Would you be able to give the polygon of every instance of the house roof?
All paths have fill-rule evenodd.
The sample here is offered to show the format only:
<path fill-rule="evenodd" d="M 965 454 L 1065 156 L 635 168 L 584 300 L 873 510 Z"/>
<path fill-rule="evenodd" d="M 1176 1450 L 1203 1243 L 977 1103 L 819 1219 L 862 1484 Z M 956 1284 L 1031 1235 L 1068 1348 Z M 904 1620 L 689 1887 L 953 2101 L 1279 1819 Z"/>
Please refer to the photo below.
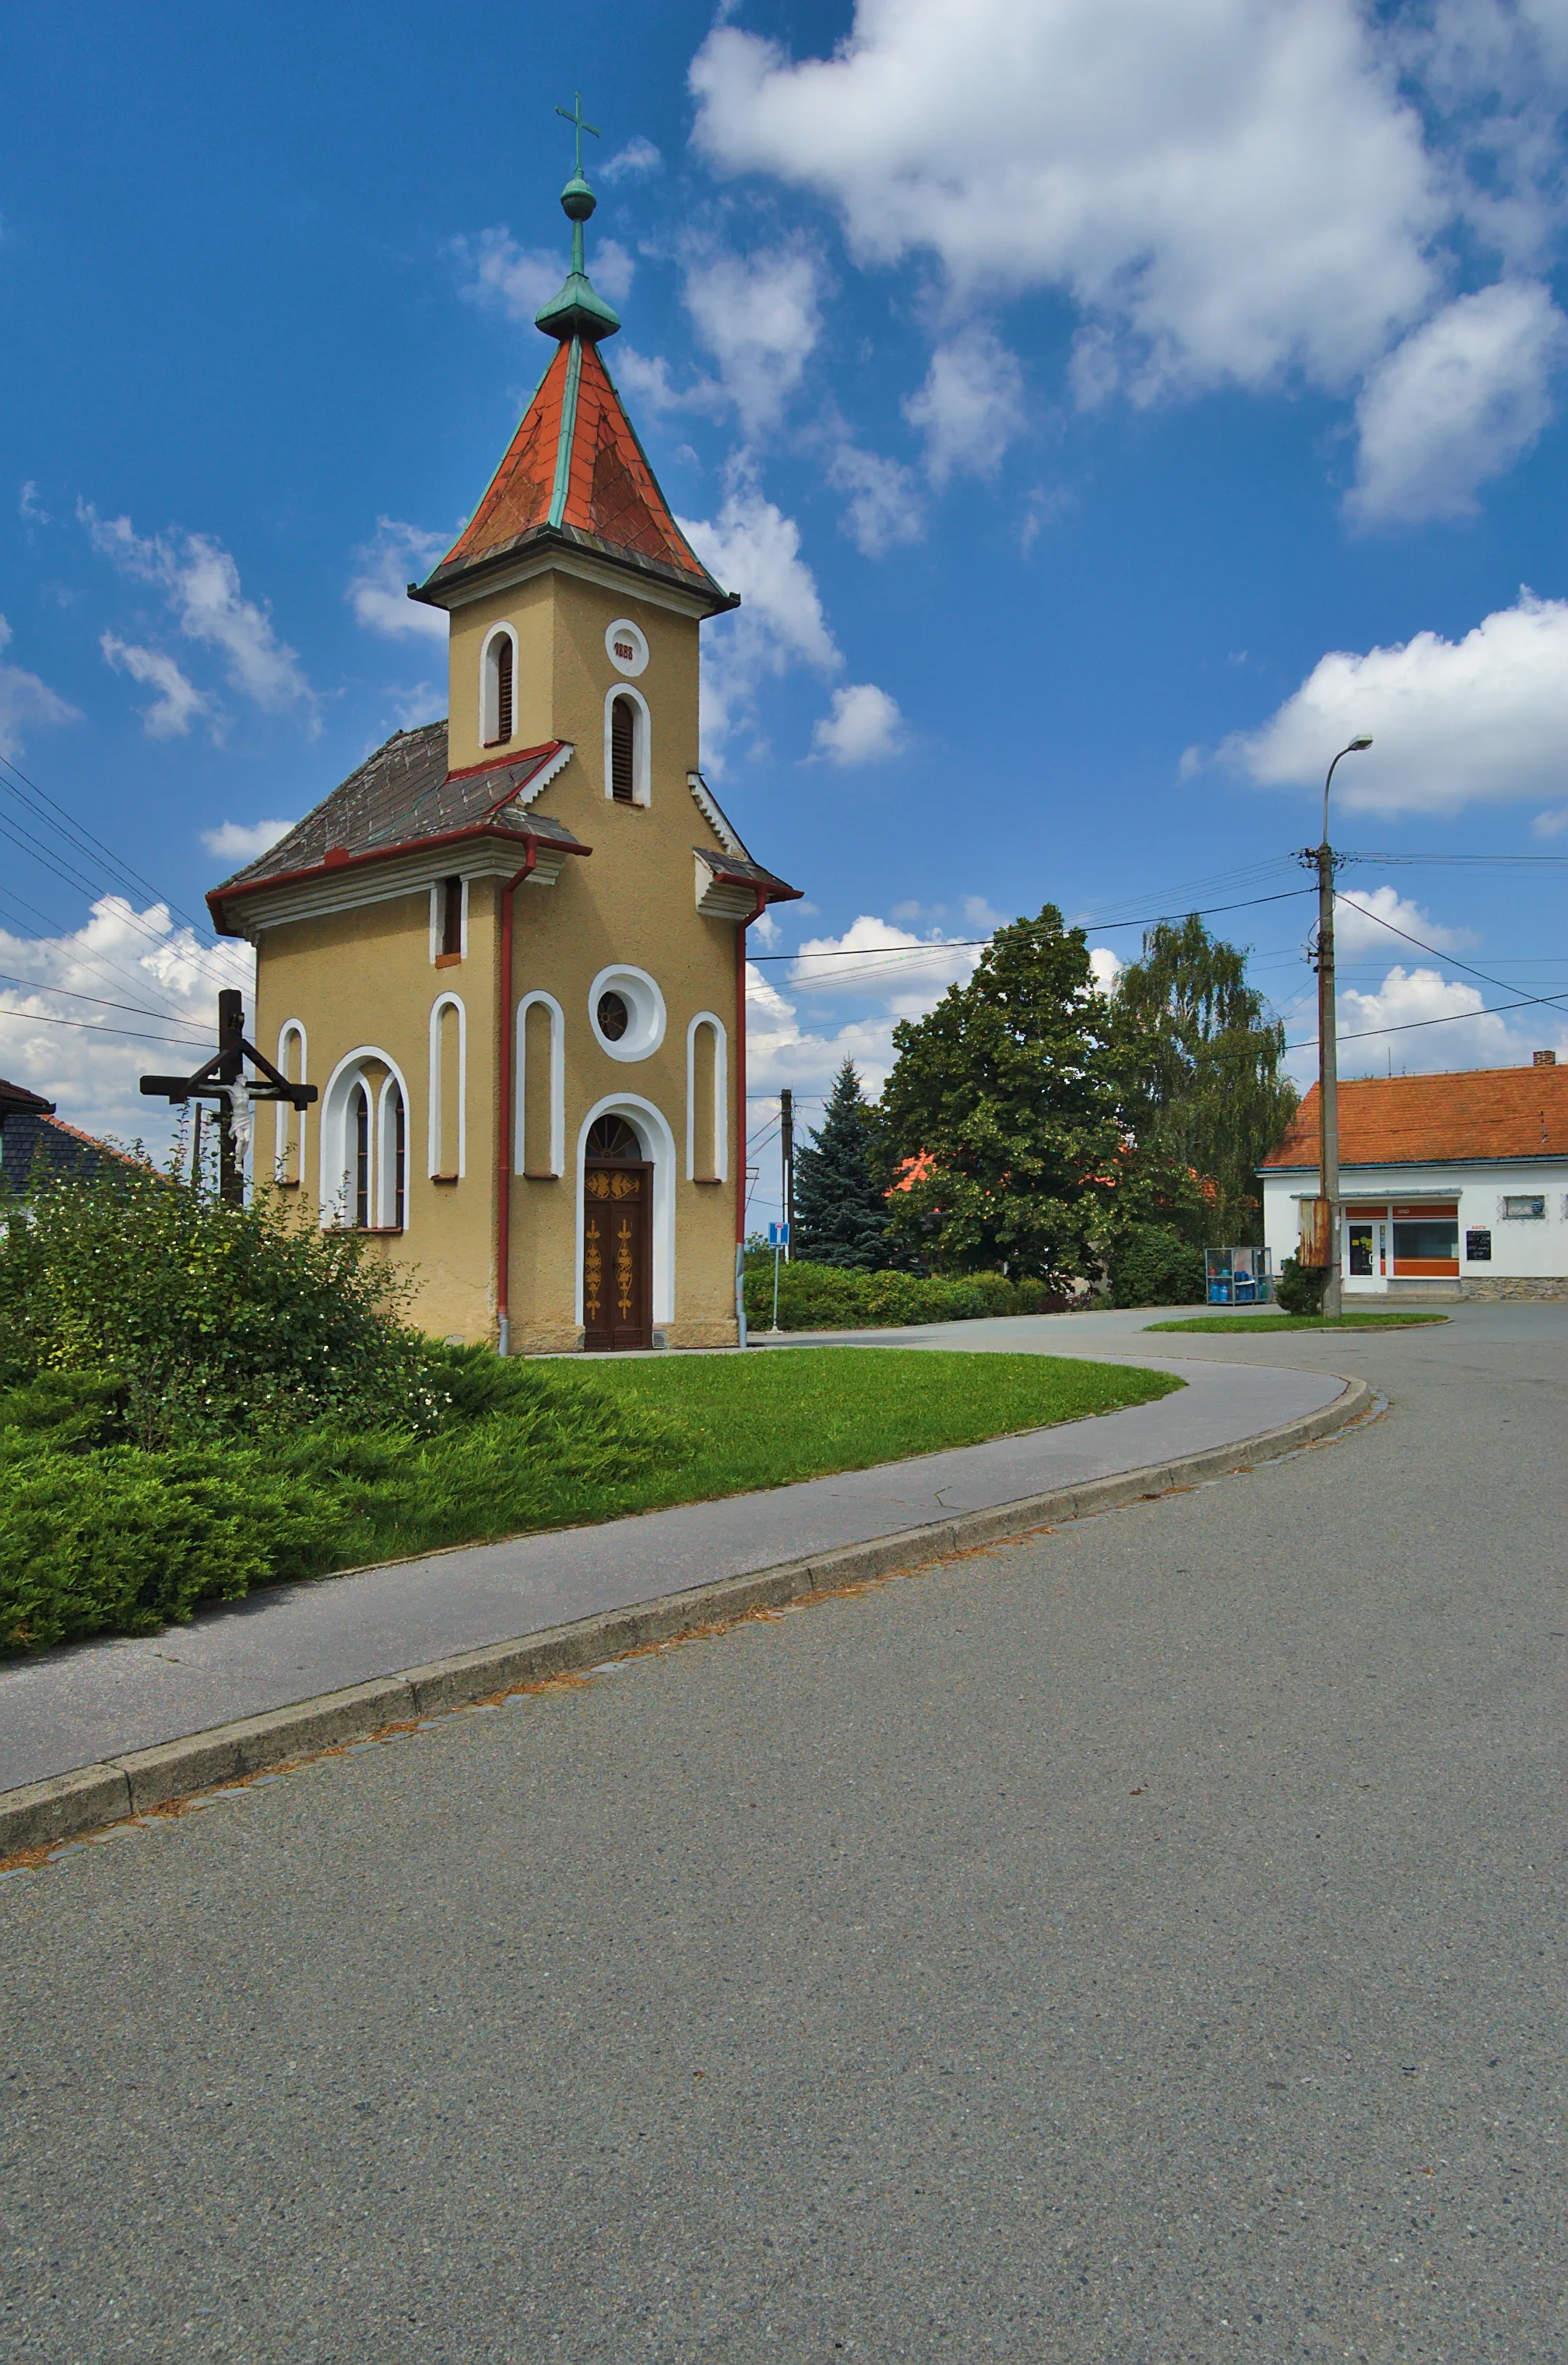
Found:
<path fill-rule="evenodd" d="M 0 1078 L 0 1122 L 14 1114 L 26 1113 L 40 1116 L 52 1116 L 57 1104 L 17 1084 Z"/>
<path fill-rule="evenodd" d="M 1340 1082 L 1338 1094 L 1340 1167 L 1438 1164 L 1462 1160 L 1568 1158 L 1568 1066 L 1534 1066 Z M 1317 1170 L 1318 1090 L 1315 1084 L 1302 1103 L 1281 1145 L 1261 1163 L 1260 1173 Z"/>
<path fill-rule="evenodd" d="M 521 849 L 531 839 L 583 854 L 589 850 L 564 825 L 527 808 L 575 752 L 569 743 L 554 740 L 510 758 L 451 772 L 447 765 L 447 723 L 444 720 L 396 734 L 336 788 L 279 842 L 209 892 L 207 900 L 219 933 L 233 933 L 225 917 L 226 907 L 249 893 L 318 871 L 378 859 L 426 844 L 479 836 L 513 836 Z"/>
<path fill-rule="evenodd" d="M 792 886 L 748 857 L 710 847 L 697 846 L 693 850 L 717 882 L 762 891 L 768 902 L 801 899 L 804 891 Z"/>
<path fill-rule="evenodd" d="M 454 586 L 546 545 L 578 548 L 699 595 L 711 612 L 737 605 L 697 558 L 668 507 L 595 342 L 575 336 L 560 345 L 475 514 L 444 558 L 409 596 L 442 607 Z"/>

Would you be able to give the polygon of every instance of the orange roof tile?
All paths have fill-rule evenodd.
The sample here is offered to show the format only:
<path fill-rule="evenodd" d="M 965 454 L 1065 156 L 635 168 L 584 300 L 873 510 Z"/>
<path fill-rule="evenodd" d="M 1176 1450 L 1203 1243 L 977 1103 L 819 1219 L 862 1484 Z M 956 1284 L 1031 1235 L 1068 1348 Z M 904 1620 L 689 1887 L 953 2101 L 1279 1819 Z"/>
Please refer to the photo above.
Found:
<path fill-rule="evenodd" d="M 1568 1066 L 1534 1066 L 1343 1082 L 1338 1087 L 1340 1166 L 1424 1164 L 1466 1160 L 1568 1157 Z M 1281 1145 L 1262 1163 L 1262 1171 L 1316 1168 L 1318 1093 L 1316 1084 L 1305 1097 Z"/>
<path fill-rule="evenodd" d="M 475 515 L 430 579 L 430 588 L 510 546 L 533 529 L 550 526 L 587 539 L 610 555 L 685 576 L 696 590 L 724 597 L 683 537 L 647 462 L 596 344 L 574 341 L 561 344 Z M 560 464 L 563 434 L 570 439 L 564 480 Z"/>

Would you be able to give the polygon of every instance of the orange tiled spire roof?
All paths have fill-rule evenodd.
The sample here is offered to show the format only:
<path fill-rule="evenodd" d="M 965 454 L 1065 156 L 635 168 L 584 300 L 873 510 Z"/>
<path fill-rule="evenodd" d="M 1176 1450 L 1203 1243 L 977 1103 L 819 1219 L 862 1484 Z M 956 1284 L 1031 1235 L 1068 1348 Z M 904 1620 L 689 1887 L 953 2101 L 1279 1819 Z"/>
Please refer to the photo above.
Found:
<path fill-rule="evenodd" d="M 572 267 L 561 290 L 536 316 L 536 325 L 560 345 L 472 520 L 442 562 L 410 595 L 437 605 L 452 582 L 510 555 L 534 539 L 575 543 L 624 565 L 680 582 L 716 609 L 737 605 L 702 566 L 676 523 L 599 353 L 599 342 L 619 331 L 619 318 L 593 288 L 585 267 L 583 226 L 598 202 L 581 173 L 581 133 L 595 129 L 581 118 L 579 99 L 575 114 L 560 109 L 577 127 L 577 167 L 562 194 L 562 205 L 573 225 Z"/>

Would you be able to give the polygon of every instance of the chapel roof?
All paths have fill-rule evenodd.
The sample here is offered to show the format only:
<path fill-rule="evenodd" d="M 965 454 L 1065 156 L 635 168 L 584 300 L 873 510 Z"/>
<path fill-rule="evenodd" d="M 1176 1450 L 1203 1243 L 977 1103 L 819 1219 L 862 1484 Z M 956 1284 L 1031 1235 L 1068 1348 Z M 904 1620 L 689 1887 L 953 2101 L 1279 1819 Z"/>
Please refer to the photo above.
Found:
<path fill-rule="evenodd" d="M 1339 1160 L 1341 1167 L 1439 1164 L 1464 1160 L 1568 1158 L 1568 1066 L 1536 1066 L 1341 1082 L 1338 1091 Z M 1266 1173 L 1318 1169 L 1318 1089 L 1314 1085 L 1299 1106 L 1283 1139 L 1258 1171 Z"/>
<path fill-rule="evenodd" d="M 273 846 L 210 891 L 207 899 L 219 933 L 230 933 L 224 907 L 250 892 L 316 870 L 383 857 L 427 843 L 478 835 L 516 836 L 521 846 L 532 838 L 577 851 L 588 851 L 565 825 L 532 811 L 531 803 L 575 752 L 568 742 L 552 741 L 512 757 L 453 772 L 448 768 L 447 721 L 442 720 L 393 735 Z"/>
<path fill-rule="evenodd" d="M 575 337 L 560 344 L 476 511 L 444 558 L 409 596 L 438 606 L 454 585 L 543 546 L 575 547 L 698 595 L 712 611 L 736 605 L 695 555 L 668 507 L 596 344 Z"/>

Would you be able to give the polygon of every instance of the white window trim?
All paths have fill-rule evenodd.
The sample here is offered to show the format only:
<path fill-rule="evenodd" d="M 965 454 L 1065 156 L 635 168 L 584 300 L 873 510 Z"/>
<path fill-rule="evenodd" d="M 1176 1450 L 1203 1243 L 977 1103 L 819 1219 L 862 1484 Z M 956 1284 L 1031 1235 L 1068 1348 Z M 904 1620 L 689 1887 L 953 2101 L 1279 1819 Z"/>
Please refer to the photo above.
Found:
<path fill-rule="evenodd" d="M 618 678 L 605 694 L 603 726 L 604 767 L 604 791 L 607 799 L 613 799 L 611 726 L 613 703 L 620 698 L 632 701 L 639 711 L 642 726 L 634 732 L 633 802 L 645 807 L 651 803 L 651 717 L 646 700 L 632 683 Z"/>
<path fill-rule="evenodd" d="M 395 1076 L 388 1074 L 383 1081 L 374 1111 L 375 1142 L 372 1180 L 374 1223 L 379 1228 L 389 1228 L 396 1220 L 396 1132 L 393 1113 L 393 1094 L 398 1093 L 401 1097 L 404 1117 L 404 1223 L 400 1228 L 407 1229 L 409 1121 L 409 1102 Z"/>
<path fill-rule="evenodd" d="M 442 952 L 442 905 L 445 882 L 444 879 L 432 882 L 430 890 L 429 962 L 432 967 Z M 469 878 L 463 874 L 461 880 L 460 933 L 460 958 L 466 959 L 468 956 L 469 910 Z"/>
<path fill-rule="evenodd" d="M 697 1037 L 699 1028 L 710 1026 L 714 1031 L 712 1093 L 714 1138 L 712 1148 L 712 1178 L 721 1182 L 727 1182 L 727 1108 L 728 1055 L 727 1033 L 722 1021 L 713 1012 L 700 1011 L 690 1020 L 687 1032 L 686 1175 L 689 1181 L 696 1181 Z"/>
<path fill-rule="evenodd" d="M 588 998 L 588 1014 L 595 1043 L 609 1058 L 630 1065 L 651 1057 L 662 1047 L 667 1029 L 667 1010 L 658 983 L 648 972 L 627 963 L 614 963 L 600 970 L 591 983 Z M 634 1025 L 620 1039 L 612 1040 L 600 1030 L 598 1014 L 598 1003 L 607 992 L 618 992 L 630 1005 Z"/>
<path fill-rule="evenodd" d="M 518 735 L 520 670 L 520 654 L 517 633 L 511 625 L 502 622 L 493 625 L 487 633 L 481 648 L 479 674 L 478 737 L 481 748 L 510 745 Z M 513 675 L 512 694 L 512 732 L 506 740 L 498 739 L 498 685 L 497 689 L 496 711 L 492 712 L 491 683 L 491 652 L 502 637 L 511 642 Z"/>
<path fill-rule="evenodd" d="M 676 1150 L 673 1133 L 662 1113 L 650 1102 L 634 1094 L 616 1093 L 602 1098 L 588 1110 L 579 1130 L 576 1157 L 575 1311 L 577 1325 L 583 1322 L 584 1178 L 588 1132 L 601 1115 L 619 1115 L 633 1127 L 654 1169 L 652 1320 L 655 1328 L 674 1320 L 676 1257 L 675 1194 Z"/>
<path fill-rule="evenodd" d="M 321 1228 L 346 1227 L 347 1198 L 350 1166 L 346 1138 L 346 1118 L 353 1085 L 362 1078 L 364 1063 L 373 1061 L 384 1067 L 402 1093 L 405 1113 L 405 1160 L 413 1106 L 406 1075 L 386 1050 L 374 1044 L 361 1044 L 343 1055 L 331 1071 L 319 1103 L 320 1114 L 318 1221 Z M 364 1080 L 372 1103 L 370 1204 L 373 1214 L 380 1206 L 379 1145 L 375 1118 L 378 1103 L 385 1100 L 386 1083 L 378 1094 L 366 1076 Z M 411 1204 L 406 1163 L 404 1234 L 411 1228 Z"/>
<path fill-rule="evenodd" d="M 526 1056 L 526 1014 L 532 1006 L 543 1006 L 550 1014 L 550 1054 L 548 1173 L 559 1179 L 565 1169 L 565 1015 L 560 1003 L 547 992 L 533 989 L 522 997 L 516 1013 L 514 1170 L 520 1176 L 528 1171 L 525 1133 L 527 1095 Z"/>
<path fill-rule="evenodd" d="M 457 1145 L 457 1174 L 460 1179 L 465 1175 L 466 1083 L 466 1016 L 463 998 L 454 992 L 442 992 L 432 1003 L 429 1025 L 429 1091 L 427 1139 L 428 1174 L 432 1177 L 444 1171 L 440 1163 L 442 1131 L 442 1085 L 441 1070 L 442 1014 L 450 1007 L 457 1013 L 458 1058 L 456 1139 Z"/>
<path fill-rule="evenodd" d="M 277 1037 L 276 1064 L 280 1071 L 292 1082 L 303 1084 L 308 1082 L 308 1036 L 304 1022 L 291 1018 L 281 1025 Z M 303 1184 L 307 1170 L 308 1109 L 295 1111 L 287 1101 L 278 1101 L 274 1112 L 274 1181 L 280 1176 L 286 1158 L 289 1121 L 297 1117 L 298 1127 L 298 1153 L 296 1178 Z M 291 1077 L 287 1053 L 291 1037 L 297 1037 L 299 1049 L 298 1074 Z"/>

